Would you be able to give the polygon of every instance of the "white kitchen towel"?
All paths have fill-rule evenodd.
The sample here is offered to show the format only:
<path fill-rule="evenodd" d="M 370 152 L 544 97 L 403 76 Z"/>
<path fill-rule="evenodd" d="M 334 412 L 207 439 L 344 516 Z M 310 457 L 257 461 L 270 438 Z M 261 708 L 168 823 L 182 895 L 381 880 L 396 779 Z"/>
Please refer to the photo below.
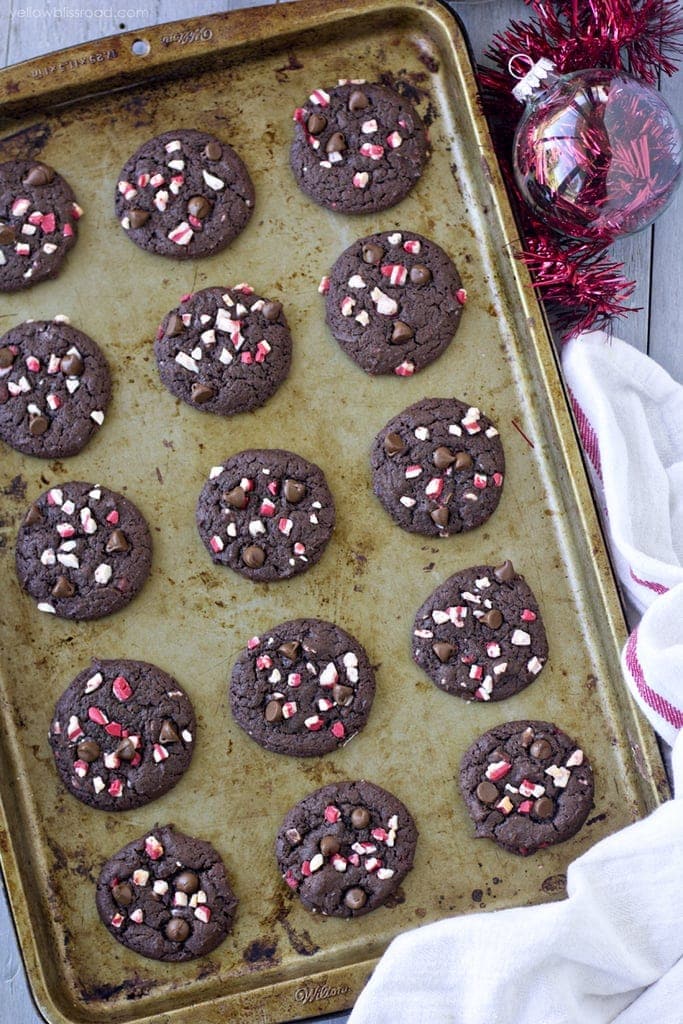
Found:
<path fill-rule="evenodd" d="M 567 343 L 562 350 L 563 371 L 601 512 L 616 570 L 626 592 L 640 612 L 662 594 L 683 581 L 683 387 L 653 360 L 625 342 L 599 331 L 581 334 Z"/>
<path fill-rule="evenodd" d="M 674 783 L 680 796 L 664 804 L 646 818 L 600 842 L 568 867 L 567 899 L 556 903 L 452 918 L 408 932 L 394 940 L 358 999 L 349 1024 L 673 1024 L 683 1022 L 683 932 L 679 894 L 683 869 L 683 737 L 680 733 L 673 751 Z"/>

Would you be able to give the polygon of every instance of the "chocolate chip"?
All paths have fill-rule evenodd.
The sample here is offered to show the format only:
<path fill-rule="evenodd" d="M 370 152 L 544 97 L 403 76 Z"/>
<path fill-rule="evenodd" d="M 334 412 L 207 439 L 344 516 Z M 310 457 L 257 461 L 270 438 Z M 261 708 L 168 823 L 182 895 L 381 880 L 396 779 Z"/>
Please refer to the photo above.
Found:
<path fill-rule="evenodd" d="M 151 216 L 150 212 L 137 208 L 133 208 L 128 212 L 128 217 L 131 228 L 136 229 L 145 225 Z"/>
<path fill-rule="evenodd" d="M 191 388 L 191 397 L 193 401 L 200 405 L 211 401 L 215 396 L 215 392 L 213 388 L 205 384 L 196 381 Z"/>
<path fill-rule="evenodd" d="M 264 714 L 265 720 L 270 724 L 277 723 L 283 719 L 283 711 L 281 702 L 277 700 L 270 700 L 266 706 Z"/>
<path fill-rule="evenodd" d="M 258 568 L 262 567 L 265 561 L 265 551 L 260 547 L 256 545 L 249 545 L 242 551 L 242 557 L 244 564 L 250 568 Z"/>
<path fill-rule="evenodd" d="M 119 529 L 115 529 L 111 534 L 106 544 L 105 549 L 106 553 L 123 553 L 129 551 L 131 546 L 126 536 L 123 531 Z"/>
<path fill-rule="evenodd" d="M 54 178 L 54 173 L 53 169 L 42 164 L 36 164 L 31 169 L 23 180 L 23 184 L 27 186 L 43 186 L 52 182 Z"/>
<path fill-rule="evenodd" d="M 330 137 L 326 145 L 326 153 L 342 152 L 346 150 L 347 146 L 346 140 L 344 136 L 341 132 L 335 132 Z"/>
<path fill-rule="evenodd" d="M 211 211 L 211 205 L 207 199 L 203 196 L 193 196 L 188 200 L 187 205 L 188 214 L 200 220 L 205 219 Z"/>
<path fill-rule="evenodd" d="M 493 804 L 498 801 L 499 795 L 498 790 L 494 784 L 487 780 L 482 782 L 477 786 L 476 795 L 479 801 L 487 805 Z"/>
<path fill-rule="evenodd" d="M 549 742 L 545 739 L 542 738 L 534 741 L 531 745 L 529 752 L 532 757 L 539 760 L 543 760 L 546 759 L 552 755 L 552 748 Z"/>
<path fill-rule="evenodd" d="M 132 887 L 127 883 L 118 883 L 112 887 L 112 897 L 119 906 L 128 906 L 132 904 L 134 897 Z"/>
<path fill-rule="evenodd" d="M 321 114 L 317 113 L 313 113 L 308 119 L 306 123 L 306 128 L 310 135 L 317 136 L 321 134 L 327 125 L 327 119 Z"/>
<path fill-rule="evenodd" d="M 173 722 L 166 718 L 162 723 L 159 735 L 159 742 L 165 744 L 176 742 L 180 742 L 180 738 L 175 727 Z"/>
<path fill-rule="evenodd" d="M 350 111 L 355 112 L 366 109 L 369 105 L 369 100 L 366 94 L 358 89 L 351 92 L 348 103 Z"/>
<path fill-rule="evenodd" d="M 129 737 L 125 737 L 115 750 L 115 755 L 119 757 L 121 760 L 130 761 L 135 757 L 136 751 L 135 745 Z"/>
<path fill-rule="evenodd" d="M 100 746 L 94 739 L 86 739 L 77 744 L 76 752 L 79 759 L 89 764 L 95 761 L 100 756 Z"/>
<path fill-rule="evenodd" d="M 362 806 L 356 806 L 352 811 L 350 816 L 353 827 L 357 829 L 361 829 L 367 827 L 370 822 L 370 813 L 368 809 Z"/>
<path fill-rule="evenodd" d="M 362 246 L 362 258 L 364 262 L 370 265 L 379 265 L 384 254 L 384 251 L 382 247 L 373 243 L 369 243 Z"/>
<path fill-rule="evenodd" d="M 198 891 L 200 887 L 200 881 L 198 875 L 194 872 L 189 870 L 185 870 L 178 875 L 174 882 L 175 890 L 191 895 Z"/>
<path fill-rule="evenodd" d="M 499 629 L 503 622 L 503 617 L 501 613 L 498 609 L 489 609 L 479 620 L 479 622 L 495 630 Z"/>
<path fill-rule="evenodd" d="M 42 415 L 31 414 L 29 417 L 29 433 L 33 436 L 42 436 L 47 430 L 50 424 L 48 418 Z"/>
<path fill-rule="evenodd" d="M 16 238 L 16 234 L 13 228 L 9 225 L 0 222 L 0 245 L 8 245 L 13 243 Z"/>
<path fill-rule="evenodd" d="M 390 433 L 385 437 L 384 444 L 385 453 L 390 457 L 401 453 L 406 450 L 406 445 L 398 433 Z"/>
<path fill-rule="evenodd" d="M 270 322 L 277 320 L 281 313 L 282 309 L 282 303 L 275 301 L 266 301 L 262 307 L 261 312 L 265 319 Z"/>
<path fill-rule="evenodd" d="M 337 837 L 330 835 L 324 835 L 319 842 L 319 850 L 325 857 L 329 857 L 339 852 L 341 844 Z"/>
<path fill-rule="evenodd" d="M 547 796 L 542 796 L 535 801 L 532 807 L 532 814 L 536 817 L 543 820 L 550 818 L 553 815 L 554 809 L 553 801 Z"/>
<path fill-rule="evenodd" d="M 29 508 L 24 519 L 24 525 L 28 526 L 35 525 L 43 521 L 43 516 L 38 506 L 34 503 Z"/>
<path fill-rule="evenodd" d="M 449 524 L 449 513 L 447 507 L 444 506 L 440 506 L 431 511 L 430 516 L 433 522 L 441 529 L 445 529 Z"/>
<path fill-rule="evenodd" d="M 204 148 L 203 153 L 204 157 L 209 160 L 214 162 L 219 160 L 222 155 L 222 147 L 217 141 L 210 141 Z"/>
<path fill-rule="evenodd" d="M 60 370 L 67 376 L 79 376 L 83 373 L 84 367 L 83 359 L 78 352 L 68 352 L 60 361 Z"/>
<path fill-rule="evenodd" d="M 401 344 L 411 340 L 414 336 L 414 330 L 407 324 L 401 321 L 396 321 L 393 326 L 390 342 L 393 344 Z"/>
<path fill-rule="evenodd" d="M 182 334 L 185 328 L 182 320 L 180 316 L 174 313 L 169 316 L 165 331 L 165 337 L 174 337 Z"/>
<path fill-rule="evenodd" d="M 436 467 L 441 470 L 446 469 L 456 461 L 456 457 L 448 447 L 444 446 L 440 446 L 434 451 L 433 460 Z"/>
<path fill-rule="evenodd" d="M 354 887 L 348 890 L 347 890 L 344 896 L 344 902 L 347 907 L 352 910 L 358 910 L 362 908 L 367 901 L 367 896 L 363 889 L 358 887 Z"/>
<path fill-rule="evenodd" d="M 437 642 L 432 645 L 432 649 L 441 663 L 447 663 L 455 652 L 455 648 L 450 644 L 443 642 Z"/>
<path fill-rule="evenodd" d="M 177 917 L 173 917 L 167 923 L 165 927 L 165 935 L 170 941 L 179 943 L 185 941 L 188 937 L 190 933 L 190 926 L 183 918 Z"/>
<path fill-rule="evenodd" d="M 427 284 L 432 280 L 432 274 L 429 268 L 421 264 L 417 264 L 410 268 L 409 276 L 411 283 L 420 286 Z"/>
<path fill-rule="evenodd" d="M 339 684 L 335 684 L 332 691 L 332 694 L 336 704 L 340 706 L 346 706 L 351 703 L 354 695 L 354 690 L 350 687 Z"/>
<path fill-rule="evenodd" d="M 462 451 L 456 453 L 454 465 L 455 470 L 458 471 L 469 470 L 473 464 L 473 460 L 469 453 Z"/>
<path fill-rule="evenodd" d="M 304 497 L 306 493 L 306 488 L 305 484 L 295 480 L 287 478 L 284 483 L 283 493 L 286 500 L 292 504 L 298 504 Z"/>
<path fill-rule="evenodd" d="M 520 742 L 523 748 L 528 748 L 534 740 L 535 733 L 531 727 L 527 727 L 522 734 L 520 738 Z"/>
<path fill-rule="evenodd" d="M 494 569 L 494 576 L 498 582 L 510 582 L 515 578 L 516 574 L 513 566 L 510 560 L 505 560 L 503 564 Z"/>
<path fill-rule="evenodd" d="M 67 598 L 72 597 L 75 593 L 75 586 L 63 575 L 58 577 L 56 582 L 51 591 L 51 596 L 58 598 Z"/>
<path fill-rule="evenodd" d="M 281 654 L 288 660 L 293 662 L 298 657 L 301 646 L 299 641 L 295 640 L 291 641 L 287 641 L 279 646 L 278 651 Z"/>
<path fill-rule="evenodd" d="M 230 491 L 223 494 L 221 499 L 230 507 L 240 509 L 240 510 L 246 508 L 248 501 L 247 493 L 245 491 L 241 486 L 237 486 Z"/>

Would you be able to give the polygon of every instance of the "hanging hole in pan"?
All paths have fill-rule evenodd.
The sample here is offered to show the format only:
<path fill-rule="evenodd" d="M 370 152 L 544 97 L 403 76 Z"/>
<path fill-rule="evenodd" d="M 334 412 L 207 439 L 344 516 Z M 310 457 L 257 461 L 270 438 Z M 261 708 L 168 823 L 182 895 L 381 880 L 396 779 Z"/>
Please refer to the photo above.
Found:
<path fill-rule="evenodd" d="M 136 39 L 132 44 L 131 49 L 132 53 L 137 56 L 146 56 L 150 51 L 151 47 L 149 42 L 144 39 Z"/>

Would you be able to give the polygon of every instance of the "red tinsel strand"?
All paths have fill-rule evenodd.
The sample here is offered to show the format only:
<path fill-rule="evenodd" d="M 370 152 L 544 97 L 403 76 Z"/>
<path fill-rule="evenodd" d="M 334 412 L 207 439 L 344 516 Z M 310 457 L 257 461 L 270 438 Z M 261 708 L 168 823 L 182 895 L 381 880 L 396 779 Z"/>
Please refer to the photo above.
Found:
<path fill-rule="evenodd" d="M 489 121 L 505 182 L 515 207 L 523 240 L 518 257 L 524 260 L 534 275 L 534 285 L 545 302 L 551 322 L 566 336 L 598 326 L 607 326 L 613 318 L 624 316 L 633 310 L 626 305 L 636 286 L 622 275 L 623 265 L 608 259 L 607 246 L 583 244 L 548 232 L 546 226 L 536 220 L 517 190 L 511 164 L 512 139 L 524 107 L 510 94 L 515 81 L 507 68 L 512 55 L 524 52 L 534 62 L 543 57 L 551 57 L 560 74 L 596 67 L 626 70 L 651 83 L 659 73 L 673 74 L 677 67 L 672 57 L 683 53 L 683 14 L 677 0 L 526 0 L 538 20 L 512 21 L 504 32 L 496 34 L 485 55 L 495 66 L 477 68 L 484 106 Z M 624 154 L 624 160 L 638 159 L 638 153 Z"/>

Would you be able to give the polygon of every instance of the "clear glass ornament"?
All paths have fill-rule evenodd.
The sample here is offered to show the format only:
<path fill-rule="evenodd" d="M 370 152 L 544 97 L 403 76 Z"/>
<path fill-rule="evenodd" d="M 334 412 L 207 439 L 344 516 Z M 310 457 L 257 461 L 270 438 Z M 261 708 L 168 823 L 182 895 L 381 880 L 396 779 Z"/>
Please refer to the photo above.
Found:
<path fill-rule="evenodd" d="M 513 167 L 517 185 L 534 214 L 548 226 L 566 236 L 605 243 L 640 230 L 652 223 L 670 203 L 681 178 L 682 141 L 680 128 L 671 109 L 654 88 L 622 72 L 608 69 L 592 69 L 558 76 L 551 61 L 543 59 L 532 66 L 512 93 L 528 104 L 516 130 L 513 145 Z"/>

